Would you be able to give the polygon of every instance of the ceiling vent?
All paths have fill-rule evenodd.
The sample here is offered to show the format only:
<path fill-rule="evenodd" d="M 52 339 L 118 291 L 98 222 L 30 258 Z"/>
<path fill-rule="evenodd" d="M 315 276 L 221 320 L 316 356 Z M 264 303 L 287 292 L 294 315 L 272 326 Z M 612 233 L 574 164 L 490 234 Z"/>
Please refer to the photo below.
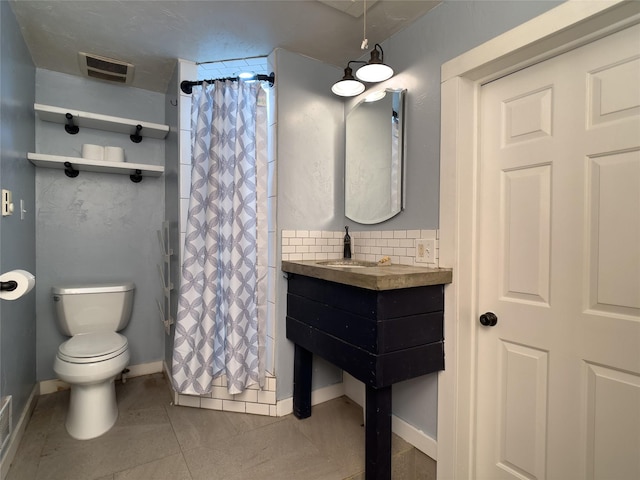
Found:
<path fill-rule="evenodd" d="M 79 62 L 82 73 L 86 76 L 97 79 L 124 84 L 129 84 L 133 81 L 134 65 L 128 63 L 113 59 L 83 52 L 78 52 Z"/>

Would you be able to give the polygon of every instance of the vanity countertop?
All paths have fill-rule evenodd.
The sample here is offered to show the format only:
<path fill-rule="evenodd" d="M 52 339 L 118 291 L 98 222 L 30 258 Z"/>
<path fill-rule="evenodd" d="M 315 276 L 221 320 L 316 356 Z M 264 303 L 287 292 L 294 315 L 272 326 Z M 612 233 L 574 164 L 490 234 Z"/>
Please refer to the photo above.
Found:
<path fill-rule="evenodd" d="M 320 261 L 283 261 L 281 269 L 285 272 L 302 275 L 319 279 L 377 291 L 398 289 L 452 283 L 452 270 L 445 268 L 432 268 L 402 265 L 390 265 L 354 268 L 342 266 L 338 267 L 334 266 L 322 265 Z"/>

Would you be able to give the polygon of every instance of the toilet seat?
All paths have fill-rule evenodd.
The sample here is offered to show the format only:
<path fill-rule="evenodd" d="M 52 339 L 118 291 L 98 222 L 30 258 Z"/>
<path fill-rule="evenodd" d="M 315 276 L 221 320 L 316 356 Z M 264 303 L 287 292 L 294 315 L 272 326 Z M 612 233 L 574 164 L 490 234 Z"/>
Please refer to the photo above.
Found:
<path fill-rule="evenodd" d="M 128 347 L 128 343 L 126 337 L 115 332 L 92 332 L 88 333 L 78 334 L 74 336 L 60 345 L 58 351 L 58 357 L 62 360 L 71 363 L 78 363 L 78 364 L 99 362 L 111 359 L 123 353 Z"/>

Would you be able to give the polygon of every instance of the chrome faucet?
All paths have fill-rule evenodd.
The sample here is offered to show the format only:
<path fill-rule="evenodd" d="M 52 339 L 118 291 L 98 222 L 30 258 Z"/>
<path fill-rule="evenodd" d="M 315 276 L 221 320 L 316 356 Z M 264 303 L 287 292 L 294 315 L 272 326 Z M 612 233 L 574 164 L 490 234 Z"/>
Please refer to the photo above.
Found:
<path fill-rule="evenodd" d="M 345 229 L 346 233 L 344 237 L 344 253 L 343 257 L 346 259 L 351 259 L 351 238 L 348 231 L 349 227 L 345 225 Z"/>

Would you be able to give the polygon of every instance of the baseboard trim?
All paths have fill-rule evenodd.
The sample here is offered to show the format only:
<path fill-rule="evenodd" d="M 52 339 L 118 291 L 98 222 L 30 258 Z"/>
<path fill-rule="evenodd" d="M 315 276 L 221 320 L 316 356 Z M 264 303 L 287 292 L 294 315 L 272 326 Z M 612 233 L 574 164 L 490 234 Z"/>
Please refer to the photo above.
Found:
<path fill-rule="evenodd" d="M 39 392 L 39 387 L 37 383 L 33 388 L 31 393 L 27 401 L 9 441 L 9 445 L 5 453 L 0 461 L 0 479 L 5 480 L 12 462 L 14 458 L 25 431 L 26 427 L 36 405 Z"/>
<path fill-rule="evenodd" d="M 168 364 L 164 361 L 162 361 L 162 366 L 161 364 L 162 371 L 166 378 L 173 392 L 172 376 L 171 371 Z"/>
<path fill-rule="evenodd" d="M 431 458 L 437 461 L 437 441 L 423 431 L 418 429 L 395 415 L 392 415 L 392 431 L 404 440 L 412 445 L 417 449 Z"/>
<path fill-rule="evenodd" d="M 405 421 L 396 415 L 392 415 L 392 431 L 406 441 L 431 458 L 437 461 L 437 441 L 426 433 Z M 364 384 L 347 373 L 343 371 L 343 379 L 345 395 L 364 409 L 365 399 L 366 397 Z"/>
<path fill-rule="evenodd" d="M 39 394 L 42 395 L 58 392 L 57 391 L 65 390 L 69 389 L 69 385 L 65 382 L 58 379 L 53 379 L 49 380 L 46 380 L 39 382 Z"/>
<path fill-rule="evenodd" d="M 320 404 L 325 402 L 345 395 L 344 383 L 338 383 L 330 386 L 320 388 L 312 391 L 311 398 L 311 404 L 314 405 Z M 293 396 L 276 402 L 276 405 L 278 417 L 287 415 L 293 412 Z"/>
<path fill-rule="evenodd" d="M 155 361 L 148 363 L 128 366 L 129 371 L 125 376 L 129 378 L 159 373 L 163 372 L 163 361 Z M 42 395 L 48 394 L 63 390 L 69 389 L 69 384 L 58 379 L 53 379 L 49 380 L 46 380 L 39 382 L 39 394 Z"/>
<path fill-rule="evenodd" d="M 159 361 L 150 362 L 148 363 L 130 366 L 128 367 L 129 371 L 126 375 L 128 378 L 161 373 L 163 372 L 163 361 L 159 360 Z"/>

